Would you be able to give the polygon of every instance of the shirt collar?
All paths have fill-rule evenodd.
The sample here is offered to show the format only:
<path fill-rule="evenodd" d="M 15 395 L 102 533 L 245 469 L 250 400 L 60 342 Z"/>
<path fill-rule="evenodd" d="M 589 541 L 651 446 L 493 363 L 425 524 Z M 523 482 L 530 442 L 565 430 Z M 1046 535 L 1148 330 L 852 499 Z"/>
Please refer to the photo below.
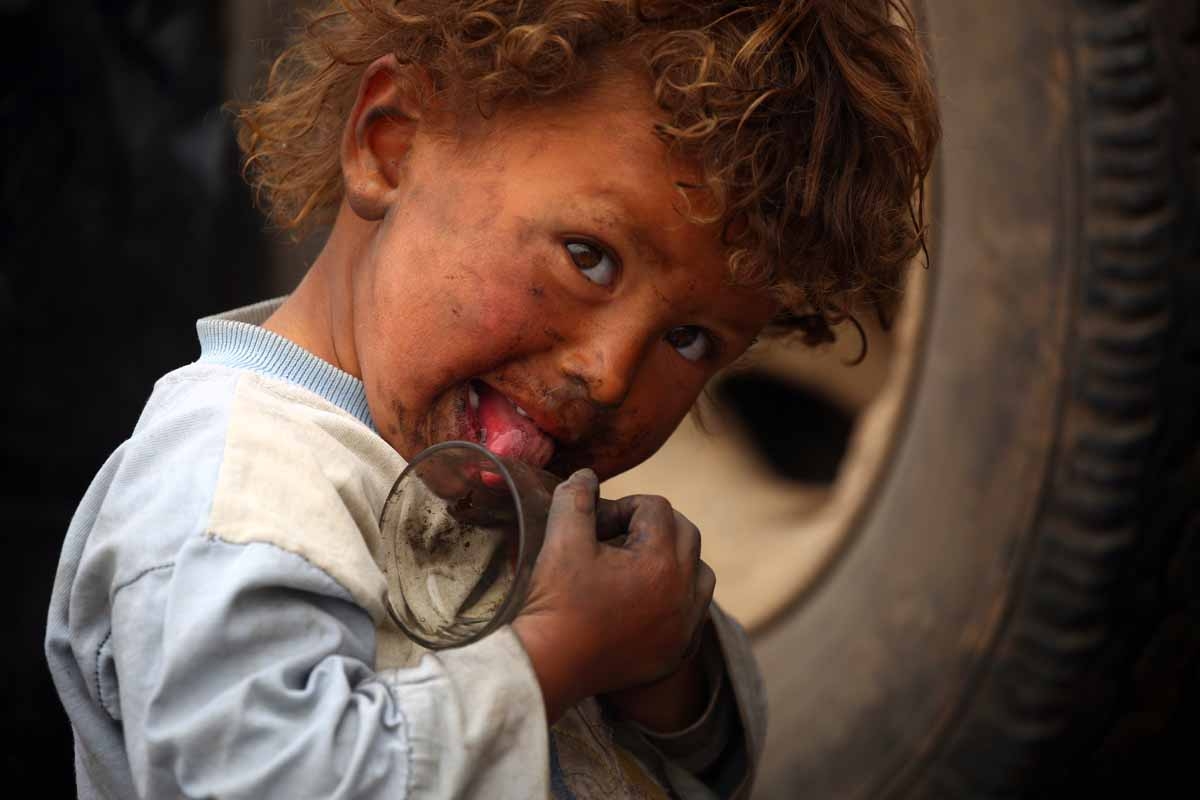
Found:
<path fill-rule="evenodd" d="M 280 297 L 200 319 L 196 322 L 201 349 L 200 362 L 248 370 L 264 376 L 285 381 L 311 391 L 355 417 L 374 431 L 375 427 L 369 411 L 363 384 L 360 380 L 312 354 L 295 343 L 261 326 L 282 303 L 284 298 Z"/>

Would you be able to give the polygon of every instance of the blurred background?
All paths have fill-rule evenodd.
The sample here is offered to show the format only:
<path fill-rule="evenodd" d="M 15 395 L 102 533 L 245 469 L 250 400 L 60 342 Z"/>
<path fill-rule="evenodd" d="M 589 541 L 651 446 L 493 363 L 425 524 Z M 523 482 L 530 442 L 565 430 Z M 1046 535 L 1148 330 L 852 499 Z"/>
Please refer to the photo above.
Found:
<path fill-rule="evenodd" d="M 0 221 L 0 326 L 4 360 L 15 367 L 8 380 L 0 445 L 5 455 L 0 521 L 15 569 L 6 580 L 12 640 L 3 665 L 3 761 L 7 773 L 46 797 L 74 796 L 70 732 L 40 651 L 50 590 L 61 543 L 75 506 L 106 456 L 130 433 L 157 376 L 198 356 L 193 321 L 200 316 L 261 298 L 271 283 L 269 245 L 239 174 L 229 115 L 221 109 L 229 94 L 232 20 L 220 3 L 59 0 L 54 2 L 0 2 L 0 48 L 4 77 L 0 106 L 5 148 Z M 243 47 L 241 65 L 258 60 Z"/>
<path fill-rule="evenodd" d="M 49 798 L 74 795 L 70 732 L 41 654 L 46 611 L 61 543 L 75 506 L 107 456 L 130 433 L 157 377 L 197 357 L 196 318 L 290 291 L 322 245 L 320 232 L 301 243 L 265 228 L 241 177 L 228 102 L 248 99 L 295 20 L 288 1 L 0 0 L 1 116 L 5 146 L 0 221 L 0 345 L 10 369 L 0 441 L 6 462 L 0 492 L 0 527 L 16 568 L 6 581 L 12 646 L 2 666 L 4 762 L 11 780 Z M 977 662 L 994 656 L 993 616 L 1025 582 L 1017 556 L 1035 527 L 1026 519 L 995 537 L 996 552 L 951 561 L 945 542 L 983 553 L 976 521 L 963 513 L 943 540 L 919 539 L 920 551 L 903 551 L 901 531 L 882 530 L 869 548 L 918 604 L 877 609 L 922 658 L 935 681 L 908 696 L 892 690 L 917 667 L 867 635 L 838 630 L 879 661 L 834 660 L 818 647 L 797 667 L 797 647 L 770 624 L 819 573 L 850 529 L 852 499 L 876 483 L 892 444 L 929 296 L 923 270 L 914 270 L 907 311 L 888 332 L 862 317 L 869 348 L 861 364 L 859 331 L 846 325 L 836 343 L 813 351 L 787 342 L 766 344 L 712 386 L 699 411 L 649 463 L 608 483 L 605 494 L 665 493 L 705 531 L 706 556 L 721 577 L 717 599 L 757 633 L 777 711 L 794 706 L 796 741 L 821 727 L 853 743 L 777 769 L 779 774 L 882 771 L 884 752 L 902 762 L 933 753 L 930 717 L 953 704 L 935 693 L 975 684 Z M 1082 160 L 1090 151 L 1039 115 L 1110 98 L 1065 68 L 1064 28 L 1111 10 L 1116 21 L 1080 33 L 1076 57 L 1099 41 L 1115 54 L 1096 68 L 1116 85 L 1118 109 L 1139 123 L 1164 103 L 1147 95 L 1141 70 L 1178 44 L 1176 83 L 1193 91 L 1200 68 L 1200 4 L 1189 1 L 981 2 L 977 6 L 934 1 L 944 31 L 973 32 L 957 52 L 972 69 L 945 107 L 983 147 L 947 141 L 965 185 L 1005 146 L 1017 153 L 991 167 L 995 183 L 959 186 L 960 218 L 945 229 L 971 256 L 933 276 L 959 268 L 936 355 L 925 366 L 950 397 L 924 435 L 932 448 L 914 450 L 927 491 L 906 496 L 908 515 L 943 503 L 942 485 L 970 482 L 986 496 L 976 509 L 979 527 L 1021 502 L 1040 500 L 1053 457 L 1069 450 L 1071 426 L 1044 422 L 1088 363 L 1064 345 L 1068 324 L 1044 309 L 1062 304 L 1073 321 L 1086 300 L 1122 311 L 1145 289 L 1079 279 L 1100 294 L 1075 293 L 1055 236 L 1074 245 L 1076 198 L 1064 189 L 1066 211 L 1008 180 L 1038 146 L 1030 173 L 1060 168 L 1048 137 L 1063 135 Z M 1188 163 L 1154 162 L 1170 192 L 1092 191 L 1095 197 L 1134 216 L 1168 205 L 1191 235 L 1172 240 L 1170 262 L 1186 273 L 1166 347 L 1141 317 L 1126 355 L 1167 352 L 1177 370 L 1126 370 L 1122 390 L 1142 391 L 1158 380 L 1175 401 L 1179 442 L 1155 443 L 1174 472 L 1156 467 L 1118 474 L 1112 496 L 1149 475 L 1136 512 L 1170 508 L 1170 518 L 1153 524 L 1177 555 L 1133 558 L 1122 548 L 1110 560 L 1133 576 L 1119 605 L 1121 681 L 1106 673 L 1089 684 L 1072 671 L 1054 692 L 1083 687 L 1081 704 L 1118 697 L 1122 724 L 1101 748 L 1095 735 L 1080 747 L 1094 751 L 1089 767 L 1063 778 L 1064 786 L 1098 795 L 1123 759 L 1125 778 L 1190 774 L 1183 753 L 1200 706 L 1200 513 L 1194 479 L 1200 472 L 1193 398 L 1200 398 L 1200 331 L 1183 297 L 1200 297 L 1200 227 L 1193 178 L 1200 177 L 1200 120 L 1192 94 Z M 838 686 L 844 670 L 848 695 L 898 722 L 855 736 L 826 696 L 808 685 Z M 811 626 L 828 631 L 844 607 L 877 603 L 875 584 L 825 591 Z M 974 590 L 970 617 L 913 572 L 918 561 Z M 1003 383 L 1015 370 L 994 355 L 1013 342 L 1011 359 L 1033 361 L 1049 389 L 1035 397 Z M 979 754 L 966 751 L 967 773 L 993 785 L 992 772 L 1021 770 L 993 757 L 986 735 Z M 1026 293 L 1011 274 L 1014 267 L 1055 274 L 1042 292 Z M 1007 230 L 975 222 L 1028 206 L 1032 224 Z M 1003 456 L 1036 451 L 1018 485 L 1004 483 Z M 996 469 L 965 476 L 951 457 L 961 449 Z M 991 401 L 1005 412 L 974 427 L 958 400 L 989 413 Z M 1031 733 L 1029 751 L 1052 765 L 1058 754 Z M 954 659 L 925 646 L 935 633 L 954 641 Z M 1055 723 L 1079 710 L 1055 695 Z M 784 762 L 798 744 L 786 737 L 774 745 Z M 1025 246 L 1051 261 L 1022 264 Z M 1067 165 L 1061 185 L 1086 182 Z M 955 38 L 944 34 L 938 45 L 953 58 Z M 986 60 L 992 42 L 1001 52 L 993 69 Z M 764 789 L 792 797 L 786 781 Z M 1075 716 L 1119 716 L 1107 707 Z M 1097 581 L 1090 590 L 1102 596 L 1111 584 Z M 1016 706 L 1036 705 L 1016 691 Z M 1090 498 L 1103 508 L 1108 489 Z M 1084 641 L 1067 630 L 1061 642 Z"/>

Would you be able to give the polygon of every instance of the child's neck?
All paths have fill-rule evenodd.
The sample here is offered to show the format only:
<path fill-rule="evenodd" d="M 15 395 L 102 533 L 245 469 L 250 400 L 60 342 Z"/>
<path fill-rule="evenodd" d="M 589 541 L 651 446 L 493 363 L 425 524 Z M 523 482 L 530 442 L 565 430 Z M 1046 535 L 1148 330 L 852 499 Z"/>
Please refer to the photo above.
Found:
<path fill-rule="evenodd" d="M 353 265 L 376 223 L 364 221 L 343 204 L 326 244 L 297 287 L 262 326 L 284 337 L 325 361 L 356 377 L 361 377 L 354 341 L 352 283 Z"/>

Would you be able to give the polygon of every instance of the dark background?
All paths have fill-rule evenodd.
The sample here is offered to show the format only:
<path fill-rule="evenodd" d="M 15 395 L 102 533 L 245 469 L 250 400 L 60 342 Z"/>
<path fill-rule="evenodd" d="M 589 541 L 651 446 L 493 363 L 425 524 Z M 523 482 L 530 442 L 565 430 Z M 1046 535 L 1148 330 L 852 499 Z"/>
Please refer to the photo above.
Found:
<path fill-rule="evenodd" d="M 241 22 L 226 14 L 224 4 L 191 0 L 0 1 L 0 55 L 4 80 L 0 96 L 4 149 L 0 226 L 0 339 L 6 375 L 0 442 L 5 464 L 0 494 L 0 529 L 8 549 L 6 585 L 11 647 L 3 661 L 3 765 L 11 786 L 33 786 L 38 797 L 69 797 L 75 794 L 70 731 L 42 655 L 46 613 L 61 543 L 74 508 L 104 460 L 131 431 L 156 377 L 199 356 L 192 319 L 265 297 L 271 284 L 271 242 L 240 178 L 231 115 L 222 110 L 234 79 L 244 80 L 258 62 L 253 52 L 231 59 L 229 41 Z"/>

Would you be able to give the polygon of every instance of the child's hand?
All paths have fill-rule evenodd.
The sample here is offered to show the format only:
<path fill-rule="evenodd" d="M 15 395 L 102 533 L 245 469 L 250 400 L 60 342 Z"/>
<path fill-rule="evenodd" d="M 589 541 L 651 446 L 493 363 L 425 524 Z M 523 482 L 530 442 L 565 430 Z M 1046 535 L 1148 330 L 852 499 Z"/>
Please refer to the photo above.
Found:
<path fill-rule="evenodd" d="M 597 505 L 598 482 L 594 472 L 582 470 L 557 487 L 550 509 L 545 542 L 534 569 L 529 599 L 512 626 L 528 653 L 542 689 L 548 719 L 552 724 L 565 710 L 586 697 L 655 682 L 679 668 L 706 619 L 716 581 L 712 570 L 700 560 L 700 532 L 662 497 L 635 496 Z M 622 547 L 602 544 L 599 539 L 627 535 Z"/>

